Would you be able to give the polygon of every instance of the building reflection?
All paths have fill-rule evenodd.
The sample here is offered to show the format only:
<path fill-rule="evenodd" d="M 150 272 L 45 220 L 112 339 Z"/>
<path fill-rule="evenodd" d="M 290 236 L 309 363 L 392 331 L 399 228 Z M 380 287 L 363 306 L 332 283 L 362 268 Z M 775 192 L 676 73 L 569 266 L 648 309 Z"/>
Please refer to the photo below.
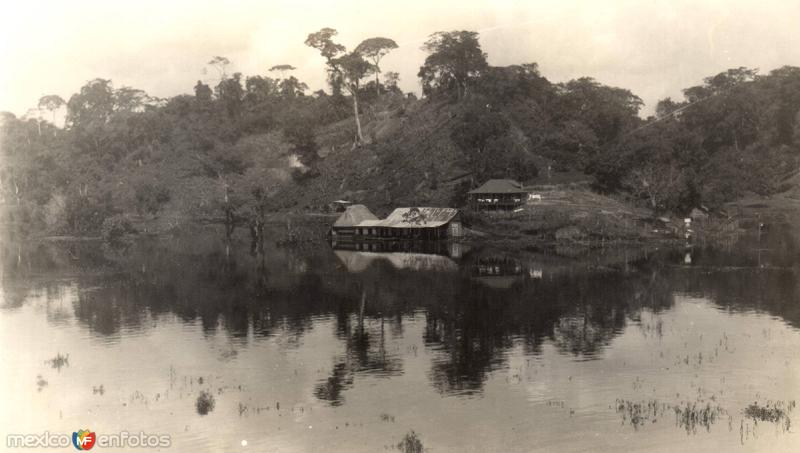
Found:
<path fill-rule="evenodd" d="M 347 389 L 357 384 L 359 375 L 389 378 L 404 373 L 405 363 L 394 342 L 408 334 L 402 321 L 410 316 L 424 316 L 423 344 L 431 358 L 427 376 L 434 389 L 446 395 L 481 392 L 489 373 L 506 367 L 509 350 L 519 346 L 529 355 L 541 354 L 543 344 L 552 344 L 559 353 L 583 360 L 602 358 L 605 347 L 632 321 L 638 320 L 643 309 L 655 312 L 671 308 L 675 292 L 702 295 L 731 310 L 761 309 L 800 327 L 800 280 L 796 266 L 784 257 L 770 257 L 702 249 L 692 250 L 692 266 L 684 266 L 685 250 L 645 255 L 621 254 L 593 255 L 591 261 L 540 252 L 510 254 L 462 249 L 457 259 L 448 253 L 427 253 L 417 250 L 379 251 L 329 248 L 324 242 L 308 248 L 281 248 L 269 243 L 253 253 L 246 238 L 226 240 L 212 230 L 201 234 L 195 232 L 166 240 L 142 239 L 126 250 L 110 250 L 97 243 L 77 246 L 55 243 L 23 247 L 7 243 L 0 247 L 3 273 L 3 310 L 17 310 L 32 292 L 42 293 L 49 300 L 64 299 L 63 290 L 49 287 L 66 274 L 75 294 L 70 307 L 54 303 L 47 320 L 55 325 L 72 317 L 94 336 L 115 342 L 122 334 L 156 328 L 164 317 L 201 325 L 205 334 L 227 334 L 236 347 L 282 335 L 288 339 L 280 347 L 301 347 L 303 337 L 324 319 L 335 320 L 333 338 L 342 352 L 333 357 L 332 366 L 309 392 L 332 405 L 345 404 Z M 708 271 L 722 262 L 735 262 L 739 268 Z M 758 267 L 758 259 L 771 265 Z"/>

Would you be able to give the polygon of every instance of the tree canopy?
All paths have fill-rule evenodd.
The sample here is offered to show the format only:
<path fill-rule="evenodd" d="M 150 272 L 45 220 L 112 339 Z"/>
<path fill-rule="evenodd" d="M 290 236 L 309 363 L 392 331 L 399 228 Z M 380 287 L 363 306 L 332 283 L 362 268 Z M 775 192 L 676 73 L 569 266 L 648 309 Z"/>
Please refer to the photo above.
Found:
<path fill-rule="evenodd" d="M 355 52 L 359 54 L 372 63 L 371 71 L 375 74 L 376 93 L 380 95 L 380 83 L 379 76 L 381 72 L 380 65 L 380 60 L 392 50 L 399 47 L 394 40 L 383 37 L 375 37 L 369 38 L 363 41 L 356 47 Z"/>
<path fill-rule="evenodd" d="M 429 54 L 420 68 L 418 75 L 421 79 L 424 94 L 432 95 L 455 92 L 457 98 L 462 99 L 467 95 L 469 87 L 488 69 L 487 56 L 482 50 L 479 41 L 477 32 L 463 31 L 439 32 L 433 33 L 421 48 Z"/>
<path fill-rule="evenodd" d="M 304 188 L 343 187 L 345 154 L 337 154 L 350 137 L 364 148 L 365 163 L 359 178 L 381 178 L 380 196 L 390 201 L 400 192 L 417 186 L 435 195 L 455 188 L 439 182 L 441 177 L 469 176 L 477 182 L 499 176 L 531 181 L 543 169 L 579 173 L 593 179 L 596 190 L 615 193 L 658 212 L 684 212 L 701 205 L 713 208 L 748 194 L 769 194 L 785 189 L 787 177 L 796 173 L 800 156 L 800 68 L 786 66 L 761 75 L 756 69 L 734 68 L 705 78 L 702 84 L 685 89 L 683 99 L 662 99 L 651 118 L 640 118 L 641 99 L 627 89 L 606 85 L 588 76 L 554 84 L 542 75 L 536 63 L 489 67 L 475 31 L 434 32 L 423 47 L 428 53 L 419 74 L 427 100 L 418 101 L 400 94 L 398 72 L 385 72 L 384 80 L 364 81 L 379 70 L 380 58 L 393 48 L 389 38 L 368 38 L 352 51 L 333 41 L 337 30 L 324 28 L 305 39 L 324 58 L 332 95 L 321 90 L 307 96 L 308 86 L 295 76 L 272 77 L 293 67 L 275 64 L 267 74 L 227 74 L 232 62 L 221 55 L 208 61 L 221 77 L 194 83 L 194 93 L 158 99 L 141 90 L 99 78 L 88 81 L 65 101 L 56 95 L 43 96 L 29 117 L 0 112 L 0 196 L 14 208 L 14 217 L 52 232 L 90 234 L 124 223 L 118 216 L 159 217 L 162 213 L 183 210 L 199 217 L 252 226 L 257 235 L 266 210 L 290 207 Z M 67 110 L 63 128 L 55 124 L 55 113 Z M 52 123 L 39 118 L 44 110 L 52 113 Z M 347 188 L 360 190 L 361 179 Z"/>

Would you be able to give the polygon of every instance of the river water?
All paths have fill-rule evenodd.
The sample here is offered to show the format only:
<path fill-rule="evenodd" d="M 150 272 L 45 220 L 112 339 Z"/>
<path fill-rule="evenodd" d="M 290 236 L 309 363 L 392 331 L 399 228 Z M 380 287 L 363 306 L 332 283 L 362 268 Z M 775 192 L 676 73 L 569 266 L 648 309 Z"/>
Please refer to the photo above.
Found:
<path fill-rule="evenodd" d="M 115 248 L 94 242 L 22 242 L 7 238 L 0 248 L 0 434 L 5 448 L 8 434 L 68 433 L 87 428 L 98 434 L 126 432 L 170 435 L 171 451 L 412 451 L 418 445 L 429 451 L 798 451 L 800 444 L 794 402 L 800 395 L 800 253 L 789 235 L 779 229 L 759 236 L 745 236 L 726 245 L 649 250 L 613 248 L 590 251 L 566 248 L 502 252 L 479 246 L 451 248 L 449 254 L 397 253 L 334 249 L 323 240 L 280 246 L 270 240 L 263 252 L 252 250 L 245 235 L 227 240 L 217 228 L 198 228 L 163 237 L 142 239 Z M 198 404 L 201 395 L 214 404 Z"/>

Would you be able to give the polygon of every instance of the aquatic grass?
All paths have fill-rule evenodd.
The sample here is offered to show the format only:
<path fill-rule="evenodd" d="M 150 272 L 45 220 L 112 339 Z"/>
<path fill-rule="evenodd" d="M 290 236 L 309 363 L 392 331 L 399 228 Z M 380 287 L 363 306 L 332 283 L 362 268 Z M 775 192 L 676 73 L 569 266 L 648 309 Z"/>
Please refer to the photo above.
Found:
<path fill-rule="evenodd" d="M 727 413 L 719 406 L 713 406 L 709 403 L 702 404 L 687 402 L 675 405 L 660 402 L 654 399 L 638 402 L 621 399 L 617 399 L 615 405 L 617 413 L 621 415 L 623 424 L 630 423 L 636 431 L 647 423 L 655 423 L 669 411 L 674 412 L 676 419 L 676 425 L 686 430 L 687 434 L 696 434 L 698 426 L 705 427 L 708 432 L 711 426 L 715 423 L 721 415 Z"/>
<path fill-rule="evenodd" d="M 61 368 L 66 367 L 64 366 L 69 366 L 69 354 L 63 355 L 59 352 L 54 358 L 46 361 L 52 368 L 56 369 L 60 372 Z"/>
<path fill-rule="evenodd" d="M 215 405 L 215 401 L 214 397 L 210 392 L 202 390 L 196 401 L 196 409 L 198 414 L 202 415 L 206 415 L 214 409 Z"/>
<path fill-rule="evenodd" d="M 647 422 L 655 423 L 669 408 L 669 405 L 662 403 L 655 399 L 646 401 L 637 402 L 621 399 L 617 399 L 615 403 L 616 411 L 621 415 L 623 424 L 628 422 L 637 430 Z"/>
<path fill-rule="evenodd" d="M 404 453 L 423 453 L 424 449 L 423 445 L 420 439 L 416 433 L 412 430 L 408 432 L 400 443 L 398 443 L 397 448 Z"/>
<path fill-rule="evenodd" d="M 782 427 L 787 432 L 791 426 L 791 421 L 789 414 L 795 407 L 795 401 L 793 400 L 787 403 L 780 401 L 774 403 L 769 401 L 763 406 L 756 402 L 752 403 L 744 409 L 744 413 L 745 417 L 751 419 L 757 424 L 757 422 L 770 422 Z"/>
<path fill-rule="evenodd" d="M 713 406 L 708 402 L 704 407 L 701 403 L 699 407 L 696 402 L 691 404 L 687 402 L 684 406 L 676 406 L 673 408 L 676 416 L 676 424 L 686 430 L 687 434 L 696 434 L 698 426 L 705 427 L 707 432 L 710 431 L 711 426 L 716 422 L 719 416 L 726 412 L 719 406 Z"/>

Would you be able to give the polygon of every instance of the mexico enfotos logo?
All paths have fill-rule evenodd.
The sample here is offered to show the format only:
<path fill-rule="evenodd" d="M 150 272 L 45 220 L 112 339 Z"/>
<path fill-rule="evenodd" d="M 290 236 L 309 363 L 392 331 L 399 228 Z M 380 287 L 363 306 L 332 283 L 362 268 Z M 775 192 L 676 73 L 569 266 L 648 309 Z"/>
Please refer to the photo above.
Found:
<path fill-rule="evenodd" d="M 64 448 L 72 446 L 78 450 L 85 451 L 90 450 L 96 446 L 100 448 L 166 448 L 171 446 L 171 436 L 167 434 L 130 433 L 126 431 L 110 434 L 98 434 L 88 429 L 81 429 L 69 435 L 64 433 L 53 433 L 46 431 L 40 434 L 7 434 L 6 448 Z"/>

